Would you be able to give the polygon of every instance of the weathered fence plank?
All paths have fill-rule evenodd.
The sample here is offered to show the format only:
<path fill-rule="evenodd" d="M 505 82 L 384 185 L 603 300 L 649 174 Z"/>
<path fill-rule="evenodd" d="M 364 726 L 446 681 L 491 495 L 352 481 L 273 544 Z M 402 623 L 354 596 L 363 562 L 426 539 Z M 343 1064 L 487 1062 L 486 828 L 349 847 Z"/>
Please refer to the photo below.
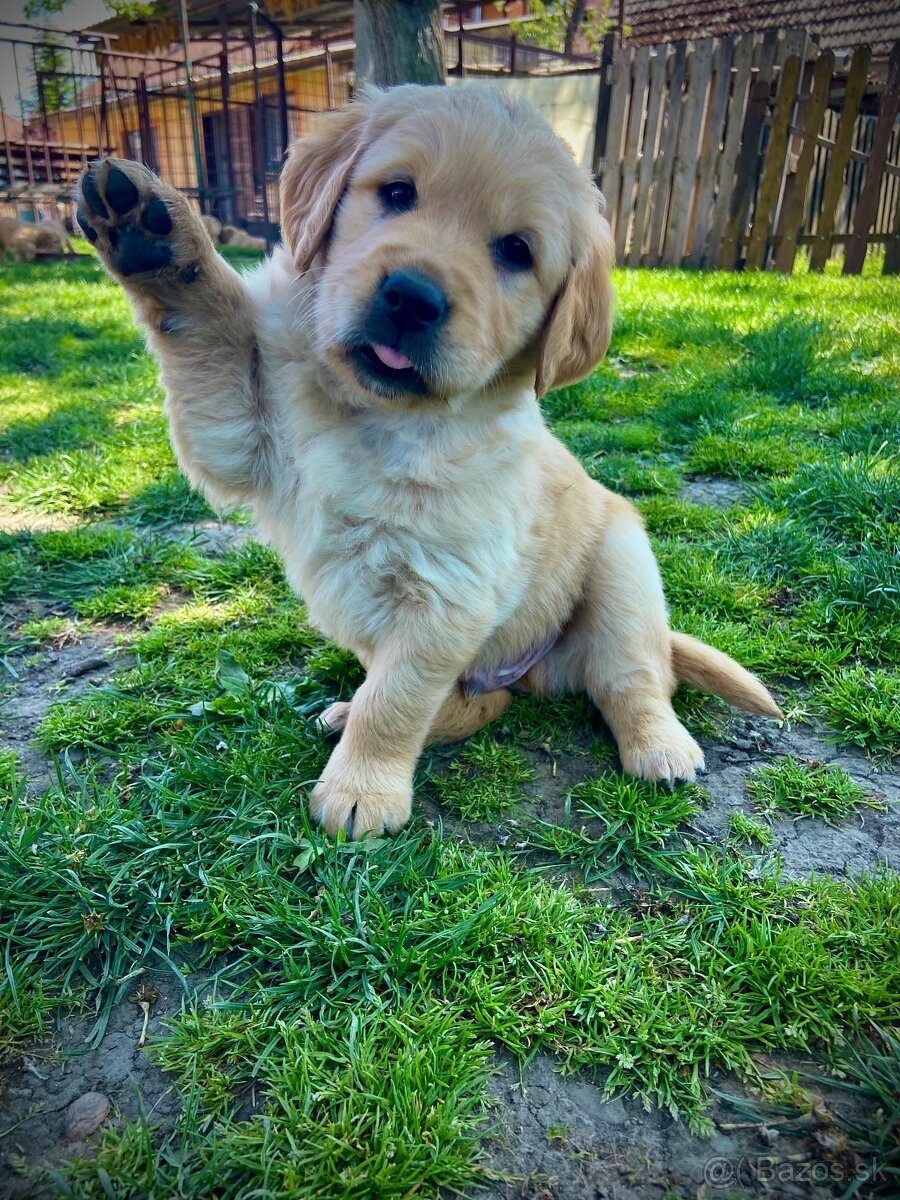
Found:
<path fill-rule="evenodd" d="M 667 53 L 664 47 L 657 47 L 650 64 L 647 111 L 637 184 L 636 202 L 631 242 L 627 257 L 627 266 L 634 267 L 640 265 L 642 257 L 647 215 L 652 186 L 654 165 L 657 158 L 657 150 L 667 73 Z"/>
<path fill-rule="evenodd" d="M 883 271 L 884 275 L 900 274 L 900 198 L 898 196 L 895 209 L 893 233 L 887 240 Z"/>
<path fill-rule="evenodd" d="M 803 143 L 795 170 L 789 174 L 785 189 L 779 240 L 772 263 L 777 271 L 788 273 L 792 270 L 797 250 L 797 238 L 802 226 L 809 177 L 813 163 L 818 136 L 828 99 L 835 59 L 832 51 L 828 50 L 820 55 L 815 65 L 811 93 L 802 113 Z"/>
<path fill-rule="evenodd" d="M 660 137 L 660 145 L 654 172 L 650 226 L 650 240 L 646 258 L 646 265 L 654 267 L 659 265 L 662 239 L 668 207 L 671 174 L 677 143 L 683 105 L 683 90 L 686 70 L 687 42 L 678 42 L 672 61 L 672 71 L 665 110 L 665 125 Z"/>
<path fill-rule="evenodd" d="M 847 272 L 856 270 L 868 244 L 887 243 L 885 271 L 900 267 L 900 132 L 895 119 L 900 106 L 900 42 L 895 49 L 886 96 L 868 78 L 871 48 L 860 47 L 836 79 L 834 53 L 817 51 L 815 38 L 802 29 L 769 31 L 628 49 L 604 44 L 611 60 L 602 108 L 608 120 L 595 139 L 596 170 L 602 170 L 618 261 L 631 266 L 676 266 L 792 270 L 799 247 L 810 247 L 812 269 L 820 270 L 833 246 L 847 244 Z M 873 97 L 880 96 L 880 117 L 873 116 Z"/>
<path fill-rule="evenodd" d="M 700 139 L 710 80 L 714 40 L 710 38 L 697 42 L 689 61 L 688 87 L 685 97 L 673 170 L 672 183 L 662 263 L 666 265 L 680 265 L 685 253 L 691 198 L 696 178 Z"/>
<path fill-rule="evenodd" d="M 831 153 L 819 214 L 815 240 L 810 255 L 810 271 L 822 271 L 830 253 L 837 206 L 843 189 L 845 172 L 850 156 L 858 108 L 865 91 L 871 57 L 871 48 L 863 45 L 854 52 L 851 62 L 844 99 L 844 104 L 835 138 L 835 146 Z"/>
<path fill-rule="evenodd" d="M 717 264 L 733 196 L 736 162 L 740 148 L 744 114 L 749 94 L 755 38 L 751 32 L 741 36 L 734 53 L 734 83 L 728 112 L 724 146 L 719 166 L 716 204 L 708 244 L 703 263 L 708 266 Z"/>
<path fill-rule="evenodd" d="M 616 46 L 612 66 L 612 89 L 610 97 L 607 136 L 604 159 L 601 169 L 601 186 L 607 201 L 609 213 L 613 222 L 618 219 L 620 206 L 619 199 L 620 170 L 623 142 L 624 125 L 630 89 L 631 74 L 632 48 L 624 46 Z"/>
<path fill-rule="evenodd" d="M 734 38 L 724 38 L 719 41 L 714 67 L 715 79 L 701 149 L 701 163 L 690 236 L 690 250 L 686 260 L 688 266 L 699 267 L 703 261 L 708 235 L 710 230 L 716 172 L 716 167 L 722 154 L 724 133 L 731 83 L 731 69 L 735 45 Z"/>
<path fill-rule="evenodd" d="M 758 54 L 758 70 L 751 88 L 741 135 L 741 147 L 736 169 L 735 181 L 728 221 L 719 254 L 718 266 L 731 271 L 736 266 L 739 248 L 750 207 L 759 166 L 761 136 L 770 96 L 772 72 L 779 43 L 778 31 L 773 30 L 765 32 Z"/>
<path fill-rule="evenodd" d="M 843 274 L 857 274 L 861 272 L 866 253 L 867 237 L 875 217 L 881 184 L 882 172 L 900 101 L 900 40 L 894 46 L 890 59 L 885 89 L 882 96 L 866 169 L 865 181 L 858 197 L 851 235 L 845 249 Z"/>
<path fill-rule="evenodd" d="M 785 62 L 780 74 L 778 91 L 762 176 L 759 185 L 752 224 L 745 256 L 745 267 L 750 270 L 761 270 L 765 265 L 770 230 L 774 225 L 775 210 L 781 187 L 789 139 L 789 130 L 797 97 L 801 71 L 801 59 L 793 54 Z"/>
<path fill-rule="evenodd" d="M 617 262 L 623 262 L 627 234 L 633 211 L 634 193 L 641 133 L 643 124 L 649 69 L 650 46 L 642 46 L 637 49 L 634 59 L 632 88 L 623 164 L 619 207 L 616 214 L 616 228 L 615 237 Z"/>

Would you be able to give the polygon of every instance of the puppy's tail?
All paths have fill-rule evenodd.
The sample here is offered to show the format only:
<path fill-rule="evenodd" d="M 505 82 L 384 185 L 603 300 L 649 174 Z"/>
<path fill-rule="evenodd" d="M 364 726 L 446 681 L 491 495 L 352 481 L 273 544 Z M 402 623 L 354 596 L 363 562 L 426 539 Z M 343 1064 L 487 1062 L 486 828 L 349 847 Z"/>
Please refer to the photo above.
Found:
<path fill-rule="evenodd" d="M 724 653 L 686 634 L 672 632 L 671 639 L 673 668 L 678 682 L 688 684 L 704 692 L 715 695 L 748 712 L 783 718 L 783 714 L 769 692 L 757 678 Z"/>

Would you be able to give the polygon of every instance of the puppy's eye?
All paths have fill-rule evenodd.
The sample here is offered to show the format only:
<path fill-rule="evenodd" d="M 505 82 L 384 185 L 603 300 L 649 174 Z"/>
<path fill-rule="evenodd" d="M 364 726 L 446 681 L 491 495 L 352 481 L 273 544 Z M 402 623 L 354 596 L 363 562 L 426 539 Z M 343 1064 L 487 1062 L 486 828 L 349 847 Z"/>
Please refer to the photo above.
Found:
<path fill-rule="evenodd" d="M 414 208 L 417 196 L 415 187 L 412 182 L 401 180 L 396 180 L 383 185 L 378 189 L 382 202 L 387 210 L 393 212 L 404 212 Z"/>
<path fill-rule="evenodd" d="M 518 235 L 508 235 L 495 241 L 493 248 L 495 257 L 500 265 L 510 270 L 521 271 L 530 269 L 533 264 L 531 249 L 526 241 Z"/>

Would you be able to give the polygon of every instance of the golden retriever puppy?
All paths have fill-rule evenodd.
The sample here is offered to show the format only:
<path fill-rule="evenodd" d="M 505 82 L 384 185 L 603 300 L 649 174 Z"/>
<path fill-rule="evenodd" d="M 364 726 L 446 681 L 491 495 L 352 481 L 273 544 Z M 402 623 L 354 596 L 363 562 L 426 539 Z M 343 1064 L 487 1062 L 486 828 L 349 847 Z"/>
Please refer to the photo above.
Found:
<path fill-rule="evenodd" d="M 48 219 L 33 223 L 22 221 L 16 218 L 0 218 L 0 258 L 10 251 L 19 262 L 31 262 L 41 256 L 75 252 L 63 223 L 56 219 Z"/>
<path fill-rule="evenodd" d="M 606 352 L 612 319 L 611 240 L 600 195 L 564 145 L 530 106 L 476 82 L 459 88 L 403 87 L 364 95 L 292 147 L 281 182 L 284 245 L 255 273 L 241 279 L 222 261 L 186 200 L 140 165 L 114 159 L 93 164 L 81 180 L 81 220 L 110 271 L 126 287 L 162 369 L 172 441 L 184 471 L 217 506 L 251 503 L 260 528 L 280 553 L 289 579 L 322 632 L 358 655 L 368 674 L 351 702 L 333 705 L 322 719 L 343 734 L 311 795 L 311 811 L 331 834 L 401 829 L 409 817 L 415 763 L 427 741 L 465 738 L 505 711 L 513 686 L 545 694 L 584 689 L 597 704 L 616 739 L 623 768 L 649 781 L 691 780 L 704 766 L 703 753 L 671 709 L 670 697 L 679 681 L 713 692 L 750 711 L 780 715 L 766 688 L 724 654 L 669 629 L 659 572 L 636 509 L 595 482 L 545 426 L 537 399 L 548 390 L 583 378 Z"/>

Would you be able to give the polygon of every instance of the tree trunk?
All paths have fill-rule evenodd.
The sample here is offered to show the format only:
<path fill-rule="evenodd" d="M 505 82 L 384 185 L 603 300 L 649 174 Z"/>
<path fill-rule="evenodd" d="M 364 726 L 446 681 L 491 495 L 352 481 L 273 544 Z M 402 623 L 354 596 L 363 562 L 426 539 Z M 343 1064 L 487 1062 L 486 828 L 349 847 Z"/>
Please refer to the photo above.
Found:
<path fill-rule="evenodd" d="M 586 0 L 576 0 L 568 18 L 564 46 L 564 53 L 570 56 L 574 53 L 574 49 L 579 32 L 586 13 Z"/>
<path fill-rule="evenodd" d="M 444 47 L 440 0 L 354 0 L 357 84 L 368 82 L 384 87 L 403 83 L 444 84 Z"/>

